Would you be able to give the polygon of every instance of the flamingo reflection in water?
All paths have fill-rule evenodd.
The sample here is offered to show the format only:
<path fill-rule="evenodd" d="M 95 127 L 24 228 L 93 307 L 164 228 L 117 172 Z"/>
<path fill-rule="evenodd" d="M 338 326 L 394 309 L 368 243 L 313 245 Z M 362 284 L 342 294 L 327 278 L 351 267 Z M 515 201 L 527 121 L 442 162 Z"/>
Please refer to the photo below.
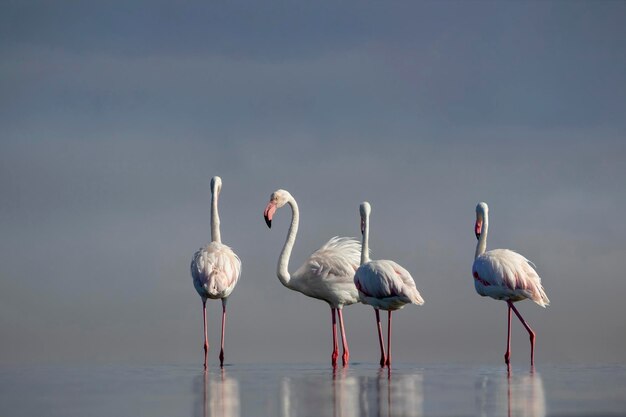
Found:
<path fill-rule="evenodd" d="M 510 372 L 503 373 L 497 372 L 479 376 L 475 381 L 477 415 L 486 417 L 497 416 L 504 416 L 515 417 L 519 416 L 538 417 L 546 417 L 545 395 L 542 380 L 539 373 L 531 371 L 517 374 Z"/>
<path fill-rule="evenodd" d="M 240 404 L 241 400 L 240 395 L 239 384 L 236 379 L 228 376 L 222 367 L 218 372 L 213 373 L 205 372 L 196 379 L 195 390 L 197 393 L 196 406 L 194 410 L 194 417 L 207 417 L 211 416 L 232 417 L 240 417 Z"/>
<path fill-rule="evenodd" d="M 361 415 L 367 417 L 371 416 L 382 417 L 389 417 L 398 415 L 410 417 L 420 417 L 424 415 L 423 406 L 423 377 L 421 373 L 415 373 L 405 374 L 396 372 L 392 375 L 391 369 L 380 368 L 376 377 L 362 377 L 360 380 L 360 405 Z"/>
<path fill-rule="evenodd" d="M 355 375 L 353 370 L 344 368 L 333 370 L 332 374 L 312 374 L 294 377 L 285 377 L 281 380 L 280 389 L 280 417 L 290 417 L 310 415 L 313 410 L 315 416 L 350 417 L 389 417 L 397 415 L 412 417 L 423 417 L 423 378 L 421 373 L 404 374 L 400 373 L 392 375 L 390 369 L 380 368 L 377 375 Z"/>
<path fill-rule="evenodd" d="M 362 415 L 359 409 L 359 383 L 357 378 L 349 373 L 348 368 L 334 369 L 330 375 L 326 373 L 299 377 L 283 377 L 280 385 L 281 417 L 292 417 L 306 415 L 314 411 L 316 416 L 349 417 L 358 417 Z"/>

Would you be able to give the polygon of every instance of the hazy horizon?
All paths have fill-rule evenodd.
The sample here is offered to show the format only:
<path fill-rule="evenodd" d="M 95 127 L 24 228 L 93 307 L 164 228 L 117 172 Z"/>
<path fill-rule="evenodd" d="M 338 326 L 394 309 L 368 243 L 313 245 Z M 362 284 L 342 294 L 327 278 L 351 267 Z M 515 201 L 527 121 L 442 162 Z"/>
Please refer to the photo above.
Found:
<path fill-rule="evenodd" d="M 537 334 L 536 362 L 626 362 L 625 204 L 626 200 L 626 2 L 355 2 L 299 4 L 239 2 L 224 4 L 149 2 L 91 3 L 8 2 L 0 6 L 0 196 L 0 364 L 156 362 L 202 362 L 201 303 L 188 269 L 193 252 L 210 240 L 210 177 L 220 175 L 223 181 L 220 209 L 222 239 L 243 259 L 242 277 L 228 304 L 226 362 L 328 362 L 331 351 L 330 310 L 326 304 L 282 287 L 276 276 L 276 264 L 291 219 L 288 207 L 277 211 L 270 231 L 261 217 L 270 194 L 278 188 L 289 190 L 301 208 L 300 228 L 289 267 L 292 271 L 333 235 L 359 237 L 358 205 L 366 199 L 372 206 L 370 244 L 373 259 L 393 259 L 411 271 L 426 304 L 406 307 L 394 316 L 394 361 L 419 363 L 448 362 L 501 363 L 506 345 L 506 304 L 475 294 L 471 268 L 476 241 L 473 232 L 475 204 L 485 200 L 490 206 L 489 248 L 515 249 L 535 263 L 552 304 L 546 310 L 528 301 L 518 307 Z M 376 362 L 378 348 L 372 308 L 358 304 L 343 310 L 353 361 Z M 519 365 L 529 361 L 528 336 L 516 320 L 513 329 L 512 363 Z M 209 302 L 210 361 L 217 362 L 220 302 Z"/>

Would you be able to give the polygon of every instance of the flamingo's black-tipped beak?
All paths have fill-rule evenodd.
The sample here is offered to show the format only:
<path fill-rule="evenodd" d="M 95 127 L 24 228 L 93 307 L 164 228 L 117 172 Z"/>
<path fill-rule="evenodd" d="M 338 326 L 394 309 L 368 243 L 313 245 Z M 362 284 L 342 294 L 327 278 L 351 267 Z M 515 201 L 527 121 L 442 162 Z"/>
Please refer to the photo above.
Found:
<path fill-rule="evenodd" d="M 272 219 L 277 207 L 275 203 L 271 201 L 270 201 L 266 207 L 264 211 L 264 218 L 267 226 L 271 229 L 271 225 Z"/>

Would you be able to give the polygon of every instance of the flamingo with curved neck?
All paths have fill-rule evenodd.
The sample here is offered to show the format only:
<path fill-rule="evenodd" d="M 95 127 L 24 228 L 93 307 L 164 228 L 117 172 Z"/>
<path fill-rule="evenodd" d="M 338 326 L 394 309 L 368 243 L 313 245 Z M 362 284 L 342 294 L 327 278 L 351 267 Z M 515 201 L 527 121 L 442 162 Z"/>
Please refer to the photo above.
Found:
<path fill-rule="evenodd" d="M 206 299 L 222 299 L 222 319 L 221 336 L 220 365 L 223 366 L 224 360 L 224 343 L 227 299 L 232 292 L 239 279 L 241 271 L 241 261 L 231 248 L 221 243 L 220 224 L 218 209 L 218 199 L 222 186 L 222 179 L 218 176 L 214 176 L 211 180 L 211 243 L 195 252 L 193 256 L 190 269 L 195 289 L 201 297 L 203 305 L 204 351 L 204 368 L 207 369 L 207 359 L 209 347 L 206 316 Z"/>
<path fill-rule="evenodd" d="M 358 302 L 358 294 L 353 282 L 353 275 L 359 264 L 359 255 L 361 250 L 359 242 L 351 238 L 345 238 L 334 237 L 311 255 L 299 269 L 291 274 L 288 269 L 291 253 L 296 239 L 299 222 L 299 209 L 296 201 L 288 191 L 280 189 L 272 194 L 264 212 L 264 216 L 267 226 L 271 228 L 272 220 L 276 210 L 286 205 L 291 207 L 292 217 L 286 240 L 278 260 L 277 271 L 278 278 L 285 287 L 302 293 L 307 296 L 322 300 L 328 303 L 331 309 L 333 344 L 333 351 L 331 357 L 331 365 L 336 366 L 339 353 L 337 339 L 336 316 L 338 316 L 343 348 L 342 362 L 345 367 L 349 361 L 349 350 L 345 332 L 342 310 L 344 306 Z"/>
<path fill-rule="evenodd" d="M 486 251 L 489 220 L 489 209 L 487 203 L 479 202 L 476 208 L 476 219 L 474 229 L 478 241 L 476 246 L 475 255 L 472 271 L 476 291 L 482 296 L 488 296 L 495 299 L 506 301 L 508 306 L 508 322 L 507 349 L 505 353 L 505 362 L 508 366 L 510 362 L 511 311 L 514 312 L 529 334 L 531 347 L 531 366 L 534 366 L 534 357 L 535 333 L 521 315 L 513 303 L 527 299 L 531 300 L 543 307 L 549 305 L 549 300 L 542 285 L 541 280 L 530 261 L 523 256 L 513 251 L 506 249 L 497 249 Z"/>

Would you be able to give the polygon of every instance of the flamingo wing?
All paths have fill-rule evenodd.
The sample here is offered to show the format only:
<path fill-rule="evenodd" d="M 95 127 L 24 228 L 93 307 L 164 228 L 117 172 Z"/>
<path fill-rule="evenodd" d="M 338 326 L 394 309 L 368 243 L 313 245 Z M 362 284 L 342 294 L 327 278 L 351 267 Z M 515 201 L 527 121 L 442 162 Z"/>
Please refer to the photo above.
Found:
<path fill-rule="evenodd" d="M 394 261 L 386 260 L 375 260 L 359 266 L 354 278 L 355 284 L 360 292 L 370 298 L 382 299 L 395 297 L 406 300 L 408 302 L 420 305 L 424 303 L 424 301 L 420 294 L 412 277 L 408 271 Z"/>
<path fill-rule="evenodd" d="M 191 264 L 191 272 L 193 279 L 195 288 L 202 297 L 215 299 L 228 297 L 234 288 L 240 277 L 241 271 L 241 261 L 231 248 L 223 244 L 216 242 L 212 242 L 204 248 L 199 249 L 194 255 Z"/>
<path fill-rule="evenodd" d="M 359 301 L 358 293 L 353 281 L 354 274 L 359 264 L 360 258 L 360 243 L 352 238 L 334 237 L 312 254 L 298 270 L 293 274 L 289 287 L 308 296 L 326 301 L 334 308 L 344 305 L 353 304 Z"/>
<path fill-rule="evenodd" d="M 495 249 L 484 253 L 475 259 L 472 271 L 474 277 L 476 290 L 479 294 L 498 299 L 508 299 L 517 301 L 527 298 L 544 307 L 550 302 L 541 283 L 541 279 L 534 268 L 532 262 L 516 252 L 506 249 Z"/>
<path fill-rule="evenodd" d="M 312 254 L 309 258 L 296 273 L 296 275 L 305 275 L 319 279 L 324 280 L 330 279 L 335 280 L 339 279 L 344 281 L 351 282 L 355 272 L 359 265 L 360 259 L 361 244 L 356 240 L 352 238 L 342 237 L 333 237 L 319 249 Z"/>

